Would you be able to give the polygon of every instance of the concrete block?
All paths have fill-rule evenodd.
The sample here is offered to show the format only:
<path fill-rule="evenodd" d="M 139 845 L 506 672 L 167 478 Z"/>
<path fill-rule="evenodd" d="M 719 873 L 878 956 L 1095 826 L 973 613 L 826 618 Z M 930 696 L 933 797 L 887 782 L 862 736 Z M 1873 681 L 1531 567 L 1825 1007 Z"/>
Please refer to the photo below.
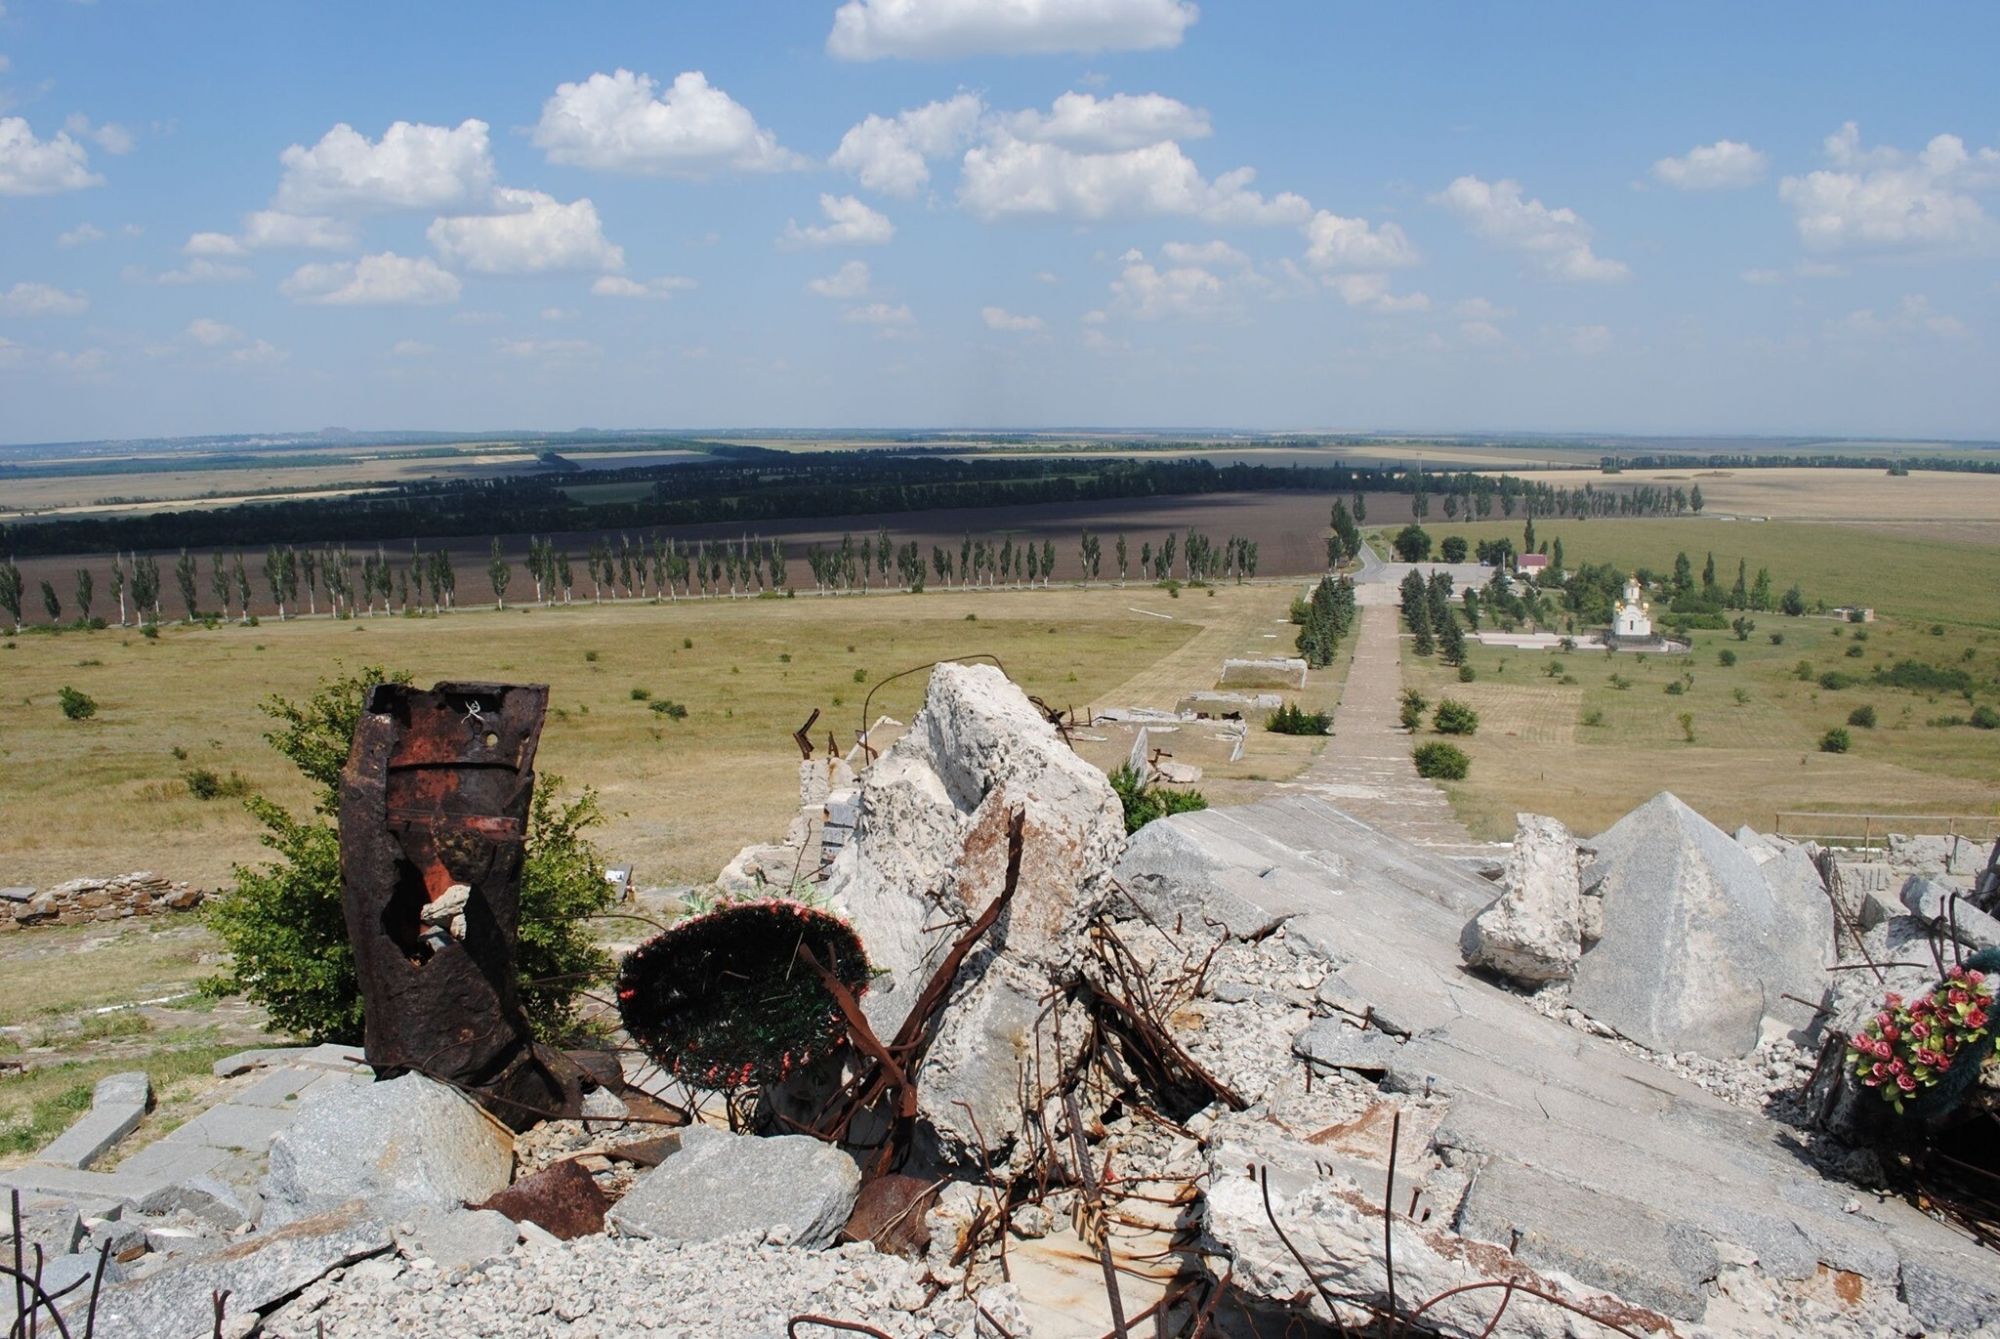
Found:
<path fill-rule="evenodd" d="M 258 1106 L 240 1105 L 232 1101 L 211 1108 L 188 1122 L 173 1133 L 170 1139 L 179 1144 L 198 1143 L 209 1147 L 258 1153 L 263 1151 L 274 1136 L 292 1122 L 295 1112 Z"/>
<path fill-rule="evenodd" d="M 252 1107 L 267 1107 L 278 1110 L 297 1110 L 298 1094 L 322 1074 L 315 1070 L 289 1066 L 272 1070 L 246 1090 L 230 1099 L 233 1104 Z"/>
<path fill-rule="evenodd" d="M 97 1083 L 91 1110 L 37 1154 L 35 1160 L 55 1166 L 83 1169 L 90 1167 L 142 1121 L 150 1100 L 150 1084 L 143 1071 L 110 1075 Z"/>

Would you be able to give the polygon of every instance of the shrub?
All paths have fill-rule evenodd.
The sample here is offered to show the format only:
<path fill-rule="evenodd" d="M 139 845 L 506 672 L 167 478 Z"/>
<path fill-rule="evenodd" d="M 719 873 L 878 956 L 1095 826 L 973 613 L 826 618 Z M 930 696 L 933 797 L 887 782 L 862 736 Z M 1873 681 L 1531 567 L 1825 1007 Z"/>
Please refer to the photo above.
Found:
<path fill-rule="evenodd" d="M 1839 671 L 1829 671 L 1819 675 L 1817 681 L 1820 687 L 1828 691 L 1839 691 L 1853 686 L 1858 680 L 1853 676 Z"/>
<path fill-rule="evenodd" d="M 1874 728 L 1877 724 L 1877 714 L 1873 704 L 1855 707 L 1848 715 L 1847 722 L 1849 726 L 1864 728 Z"/>
<path fill-rule="evenodd" d="M 1121 802 L 1126 830 L 1129 835 L 1156 819 L 1178 813 L 1202 810 L 1208 807 L 1206 799 L 1199 791 L 1175 789 L 1148 784 L 1127 764 L 1110 774 L 1109 779 Z"/>
<path fill-rule="evenodd" d="M 683 649 L 693 649 L 694 643 L 690 637 L 684 637 L 682 644 Z"/>
<path fill-rule="evenodd" d="M 1417 747 L 1413 752 L 1412 757 L 1419 775 L 1426 778 L 1448 780 L 1461 780 L 1468 774 L 1470 763 L 1468 756 L 1454 745 L 1443 741 L 1431 741 Z"/>
<path fill-rule="evenodd" d="M 852 674 L 852 682 L 859 684 L 867 682 L 867 671 L 863 668 L 856 668 Z"/>
<path fill-rule="evenodd" d="M 1939 667 L 1925 662 L 1903 659 L 1886 669 L 1879 666 L 1873 672 L 1874 681 L 1883 685 L 1930 692 L 1971 693 L 1974 684 L 1969 674 L 1962 669 Z"/>
<path fill-rule="evenodd" d="M 66 685 L 58 689 L 58 698 L 61 711 L 66 718 L 72 720 L 84 720 L 93 717 L 97 711 L 97 705 L 94 699 L 87 694 Z"/>
<path fill-rule="evenodd" d="M 249 781 L 233 770 L 225 777 L 206 767 L 197 767 L 185 771 L 182 778 L 191 796 L 196 799 L 205 801 L 220 798 L 240 798 L 252 793 Z"/>
<path fill-rule="evenodd" d="M 1848 646 L 1845 653 L 1848 658 L 1861 658 L 1865 653 L 1865 647 L 1859 644 L 1853 644 Z"/>
<path fill-rule="evenodd" d="M 1945 636 L 1945 628 L 1940 624 L 1932 624 L 1929 628 L 1929 634 L 1933 636 L 1940 637 Z"/>
<path fill-rule="evenodd" d="M 1691 712 L 1682 712 L 1677 715 L 1677 720 L 1682 730 L 1685 742 L 1691 743 L 1695 742 L 1694 717 Z"/>
<path fill-rule="evenodd" d="M 1822 736 L 1819 742 L 1820 751 L 1829 753 L 1842 754 L 1848 752 L 1851 746 L 1851 736 L 1845 727 L 1835 727 L 1827 730 Z"/>
<path fill-rule="evenodd" d="M 587 663 L 594 663 L 598 661 L 599 657 L 599 653 L 595 650 L 586 650 L 584 653 L 584 658 Z"/>
<path fill-rule="evenodd" d="M 1687 688 L 1683 681 L 1678 679 L 1670 681 L 1664 685 L 1664 691 L 1669 695 L 1683 695 Z"/>
<path fill-rule="evenodd" d="M 2000 710 L 1996 710 L 1992 705 L 1982 704 L 1974 709 L 1968 719 L 1968 723 L 1976 728 L 1987 730 L 2000 729 Z"/>
<path fill-rule="evenodd" d="M 1460 683 L 1469 683 L 1475 681 L 1477 676 L 1474 667 L 1469 664 L 1462 664 L 1458 667 L 1457 678 Z"/>
<path fill-rule="evenodd" d="M 1736 653 L 1732 650 L 1725 648 L 1718 653 L 1718 663 L 1724 667 L 1733 667 L 1737 662 Z"/>
<path fill-rule="evenodd" d="M 1784 644 L 1785 636 L 1784 632 L 1773 632 L 1769 634 L 1770 645 L 1779 646 Z"/>
<path fill-rule="evenodd" d="M 631 700 L 641 702 L 648 701 L 652 695 L 651 690 L 643 687 L 632 687 L 629 694 Z"/>
<path fill-rule="evenodd" d="M 1470 735 L 1476 733 L 1478 726 L 1478 713 L 1467 704 L 1453 699 L 1444 699 L 1439 703 L 1433 716 L 1433 727 L 1439 734 Z"/>
<path fill-rule="evenodd" d="M 209 904 L 205 917 L 233 956 L 229 970 L 201 983 L 207 994 L 242 993 L 267 1008 L 273 1028 L 317 1041 L 357 1042 L 362 1035 L 362 1004 L 342 908 L 337 810 L 339 780 L 366 689 L 376 682 L 410 680 L 378 666 L 322 682 L 311 697 L 299 703 L 273 695 L 262 708 L 278 725 L 264 737 L 299 769 L 317 792 L 314 815 L 301 820 L 266 797 L 252 795 L 246 803 L 267 830 L 261 839 L 276 858 L 260 869 L 237 865 L 235 890 Z M 615 894 L 602 877 L 603 860 L 583 834 L 602 819 L 593 790 L 565 804 L 553 798 L 561 779 L 544 774 L 536 791 L 527 830 L 521 889 L 517 964 L 524 1012 L 537 1037 L 559 1044 L 576 1036 L 576 1006 L 585 988 L 609 975 L 613 963 L 595 941 L 589 919 L 609 907 Z"/>
<path fill-rule="evenodd" d="M 1327 712 L 1306 712 L 1295 703 L 1287 703 L 1271 714 L 1266 720 L 1266 728 L 1269 732 L 1291 735 L 1323 736 L 1331 733 L 1331 719 Z"/>
<path fill-rule="evenodd" d="M 1814 676 L 1814 671 L 1810 661 L 1802 659 L 1795 663 L 1794 675 L 1799 681 L 1810 682 Z"/>
<path fill-rule="evenodd" d="M 1629 689 L 1632 682 L 1619 674 L 1613 672 L 1608 681 L 1613 690 L 1623 691 Z"/>
<path fill-rule="evenodd" d="M 1405 689 L 1401 697 L 1401 707 L 1400 718 L 1403 728 L 1414 731 L 1421 727 L 1423 715 L 1429 704 L 1427 699 L 1415 689 Z"/>
<path fill-rule="evenodd" d="M 1732 696 L 1737 705 L 1747 705 L 1751 700 L 1748 691 L 1741 687 L 1738 687 L 1732 690 Z"/>
<path fill-rule="evenodd" d="M 149 623 L 143 625 L 140 629 L 141 636 L 150 640 L 157 640 L 160 635 L 158 626 L 154 624 Z"/>
<path fill-rule="evenodd" d="M 1604 723 L 1604 712 L 1600 709 L 1592 709 L 1584 714 L 1580 723 L 1587 727 L 1602 727 Z"/>
<path fill-rule="evenodd" d="M 688 710 L 685 704 L 669 699 L 654 700 L 649 705 L 649 710 L 676 720 L 686 719 L 688 715 Z"/>

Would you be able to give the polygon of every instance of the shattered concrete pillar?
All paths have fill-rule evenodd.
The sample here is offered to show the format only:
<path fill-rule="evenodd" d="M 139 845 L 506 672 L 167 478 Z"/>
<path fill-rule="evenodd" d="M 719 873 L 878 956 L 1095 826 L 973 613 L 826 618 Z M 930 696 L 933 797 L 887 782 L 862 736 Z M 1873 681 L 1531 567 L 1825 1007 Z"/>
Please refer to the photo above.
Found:
<path fill-rule="evenodd" d="M 444 682 L 427 691 L 395 683 L 370 689 L 341 781 L 340 822 L 343 908 L 365 1005 L 365 1056 L 385 1077 L 415 1071 L 465 1088 L 499 1119 L 516 1128 L 581 1109 L 581 1073 L 558 1052 L 534 1045 L 519 1003 L 515 975 L 521 873 L 534 778 L 532 767 L 546 708 L 546 687 Z"/>

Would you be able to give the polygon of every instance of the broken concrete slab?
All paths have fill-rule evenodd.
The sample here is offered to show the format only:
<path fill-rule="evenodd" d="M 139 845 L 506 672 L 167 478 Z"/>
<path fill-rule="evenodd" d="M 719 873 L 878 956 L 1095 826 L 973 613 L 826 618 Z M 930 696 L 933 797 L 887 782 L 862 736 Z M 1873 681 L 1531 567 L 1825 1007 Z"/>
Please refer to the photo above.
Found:
<path fill-rule="evenodd" d="M 261 1214 L 262 1204 L 255 1192 L 234 1186 L 214 1176 L 204 1174 L 166 1185 L 142 1198 L 137 1207 L 143 1213 L 154 1214 L 185 1213 L 223 1232 L 233 1232 L 256 1221 Z"/>
<path fill-rule="evenodd" d="M 411 1261 L 428 1260 L 441 1272 L 449 1276 L 467 1273 L 481 1268 L 505 1256 L 521 1239 L 516 1223 L 502 1213 L 489 1210 L 446 1210 L 428 1208 L 416 1211 L 408 1220 L 397 1225 L 394 1235 L 398 1250 Z"/>
<path fill-rule="evenodd" d="M 34 1160 L 54 1166 L 82 1169 L 90 1167 L 136 1127 L 144 1117 L 151 1100 L 150 1082 L 143 1070 L 110 1075 L 96 1083 L 91 1109 L 36 1155 Z"/>
<path fill-rule="evenodd" d="M 1977 949 L 2000 946 L 2000 921 L 1975 907 L 1966 896 L 1963 888 L 1943 883 L 1923 875 L 1911 875 L 1903 884 L 1897 900 L 1914 915 L 1941 929 L 1948 936 L 1966 947 Z"/>
<path fill-rule="evenodd" d="M 310 1104 L 271 1143 L 269 1169 L 263 1188 L 266 1222 L 285 1223 L 357 1198 L 381 1205 L 455 1207 L 485 1199 L 506 1186 L 511 1178 L 513 1151 L 511 1133 L 456 1089 L 414 1073 L 390 1081 L 352 1087 Z"/>
<path fill-rule="evenodd" d="M 1299 1033 L 1292 1043 L 1292 1053 L 1327 1071 L 1345 1069 L 1378 1073 L 1389 1070 L 1402 1045 L 1385 1032 L 1361 1028 L 1340 1019 L 1328 1018 L 1317 1021 Z"/>
<path fill-rule="evenodd" d="M 1299 657 L 1270 657 L 1266 658 L 1238 658 L 1224 659 L 1218 683 L 1223 687 L 1269 687 L 1295 689 L 1305 689 L 1309 672 L 1307 662 Z"/>
<path fill-rule="evenodd" d="M 39 1195 L 23 1195 L 20 1204 L 19 1236 L 24 1254 L 31 1253 L 33 1247 L 40 1246 L 45 1255 L 63 1255 L 74 1251 L 84 1236 L 83 1216 L 76 1202 L 67 1198 Z M 0 1247 L 9 1247 L 0 1255 L 11 1260 L 11 1244 L 15 1238 L 17 1225 L 6 1196 L 0 1193 Z"/>
<path fill-rule="evenodd" d="M 1586 882 L 1600 903 L 1601 938 L 1585 952 L 1572 977 L 1571 1001 L 1578 1009 L 1649 1049 L 1727 1057 L 1747 1056 L 1760 1043 L 1767 1018 L 1795 1027 L 1812 1009 L 1787 1002 L 1782 996 L 1818 997 L 1831 944 L 1831 912 L 1822 892 L 1816 909 L 1801 895 L 1780 895 L 1765 873 L 1808 858 L 1797 849 L 1761 867 L 1732 839 L 1671 794 L 1663 792 L 1622 819 L 1595 841 L 1597 856 Z"/>
<path fill-rule="evenodd" d="M 608 1225 L 621 1234 L 675 1241 L 710 1241 L 746 1231 L 809 1249 L 829 1244 L 849 1218 L 860 1186 L 860 1171 L 850 1154 L 806 1135 L 763 1138 L 734 1135 L 697 1125 L 683 1132 L 682 1150 L 637 1180 L 606 1218 Z"/>
<path fill-rule="evenodd" d="M 1550 817 L 1518 814 L 1516 837 L 1502 872 L 1500 896 L 1467 924 L 1460 943 L 1467 962 L 1532 987 L 1569 977 L 1582 953 L 1581 851 L 1567 827 Z"/>

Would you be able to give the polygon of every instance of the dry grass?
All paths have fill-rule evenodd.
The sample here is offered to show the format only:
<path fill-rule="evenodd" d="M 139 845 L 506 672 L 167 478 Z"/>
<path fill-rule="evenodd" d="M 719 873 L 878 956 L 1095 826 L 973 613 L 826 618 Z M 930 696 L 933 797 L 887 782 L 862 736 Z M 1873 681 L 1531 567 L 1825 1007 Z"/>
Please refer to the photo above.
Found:
<path fill-rule="evenodd" d="M 2000 475 L 1919 471 L 1900 478 L 1875 469 L 1781 468 L 1725 469 L 1628 470 L 1608 475 L 1600 469 L 1543 471 L 1532 476 L 1536 482 L 1578 489 L 1585 483 L 1613 491 L 1644 482 L 1702 490 L 1706 512 L 1768 517 L 1773 520 L 1910 521 L 1988 520 L 2000 514 Z"/>
<path fill-rule="evenodd" d="M 609 819 L 599 836 L 604 852 L 649 883 L 705 882 L 741 845 L 780 836 L 795 807 L 797 754 L 789 736 L 814 707 L 847 748 L 871 683 L 926 661 L 981 652 L 994 653 L 1030 692 L 1076 708 L 1131 702 L 1161 658 L 1197 642 L 1179 689 L 1211 684 L 1222 654 L 1290 644 L 1264 641 L 1294 593 L 1290 584 L 1185 590 L 1177 600 L 1154 588 L 965 593 L 580 606 L 564 610 L 468 611 L 440 619 L 385 617 L 214 629 L 167 627 L 156 642 L 118 631 L 21 636 L 0 655 L 8 690 L 0 715 L 0 882 L 45 885 L 73 876 L 147 868 L 212 887 L 226 884 L 231 864 L 260 858 L 256 825 L 235 801 L 195 801 L 179 778 L 192 765 L 237 772 L 288 805 L 307 802 L 306 788 L 260 737 L 267 723 L 255 706 L 271 693 L 298 698 L 336 670 L 378 663 L 410 670 L 420 683 L 452 678 L 547 682 L 553 690 L 538 770 L 599 790 Z M 923 674 L 887 686 L 869 710 L 908 720 L 922 698 Z M 96 697 L 100 713 L 90 722 L 65 721 L 54 697 L 68 683 Z M 633 688 L 687 704 L 688 719 L 676 722 L 630 696 Z"/>

